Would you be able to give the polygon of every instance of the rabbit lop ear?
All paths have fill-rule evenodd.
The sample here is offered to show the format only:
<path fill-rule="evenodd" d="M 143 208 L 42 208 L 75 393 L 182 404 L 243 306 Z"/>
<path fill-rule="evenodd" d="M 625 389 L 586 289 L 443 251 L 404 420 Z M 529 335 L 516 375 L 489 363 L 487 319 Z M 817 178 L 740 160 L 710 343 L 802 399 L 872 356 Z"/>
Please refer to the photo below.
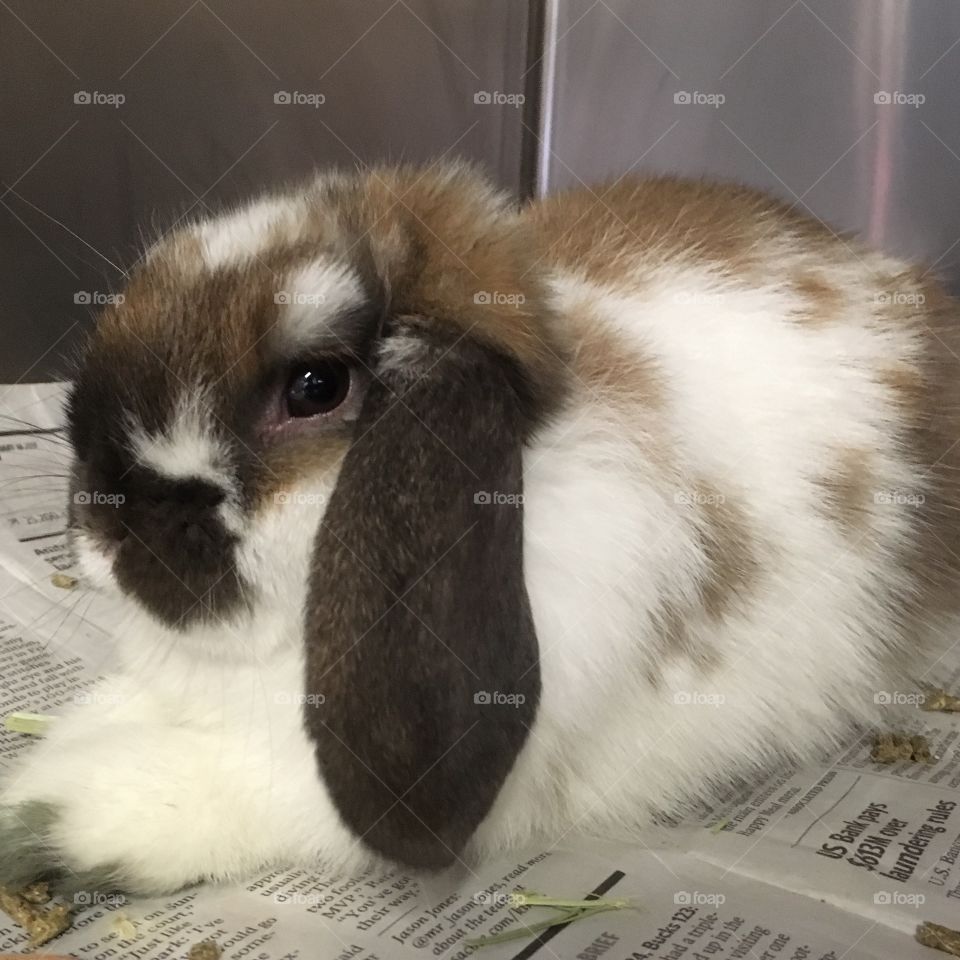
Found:
<path fill-rule="evenodd" d="M 522 376 L 513 360 L 477 340 L 450 332 L 428 317 L 407 315 L 388 323 L 357 427 L 316 541 L 306 613 L 308 690 L 321 705 L 306 708 L 306 718 L 325 783 L 344 821 L 369 846 L 388 857 L 414 866 L 437 867 L 452 863 L 489 810 L 521 750 L 536 713 L 540 687 L 537 643 L 523 572 L 522 446 L 525 428 Z"/>

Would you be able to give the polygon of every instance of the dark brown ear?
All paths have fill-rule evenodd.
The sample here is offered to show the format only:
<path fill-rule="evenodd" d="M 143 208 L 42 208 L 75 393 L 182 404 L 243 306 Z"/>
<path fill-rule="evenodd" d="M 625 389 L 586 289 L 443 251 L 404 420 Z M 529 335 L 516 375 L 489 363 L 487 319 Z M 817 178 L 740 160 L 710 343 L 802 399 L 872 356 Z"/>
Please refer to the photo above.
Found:
<path fill-rule="evenodd" d="M 306 618 L 308 702 L 306 718 L 324 780 L 344 821 L 371 847 L 388 857 L 416 866 L 444 866 L 454 860 L 491 806 L 524 743 L 536 712 L 540 687 L 537 645 L 523 573 L 522 440 L 524 432 L 523 388 L 512 362 L 470 339 L 443 334 L 427 320 L 407 318 L 381 342 L 381 359 L 317 539 Z"/>

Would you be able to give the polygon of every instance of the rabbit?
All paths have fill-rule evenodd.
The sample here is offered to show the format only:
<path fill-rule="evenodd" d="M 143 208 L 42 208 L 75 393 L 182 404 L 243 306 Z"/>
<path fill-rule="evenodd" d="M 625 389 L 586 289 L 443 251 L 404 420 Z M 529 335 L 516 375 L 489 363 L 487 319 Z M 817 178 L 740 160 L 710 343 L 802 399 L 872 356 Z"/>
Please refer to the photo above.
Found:
<path fill-rule="evenodd" d="M 556 844 L 571 832 L 627 837 L 773 762 L 803 762 L 884 718 L 885 701 L 931 671 L 946 646 L 957 603 L 960 451 L 957 306 L 922 269 L 872 250 L 771 197 L 743 186 L 663 176 L 635 177 L 517 205 L 468 163 L 316 174 L 308 183 L 171 231 L 145 253 L 118 302 L 107 304 L 79 358 L 66 409 L 73 451 L 70 535 L 86 583 L 123 603 L 115 662 L 4 778 L 0 795 L 0 882 L 55 876 L 64 887 L 163 894 L 200 881 L 235 881 L 291 863 L 342 872 L 393 862 L 424 872 L 483 861 L 533 843 Z"/>

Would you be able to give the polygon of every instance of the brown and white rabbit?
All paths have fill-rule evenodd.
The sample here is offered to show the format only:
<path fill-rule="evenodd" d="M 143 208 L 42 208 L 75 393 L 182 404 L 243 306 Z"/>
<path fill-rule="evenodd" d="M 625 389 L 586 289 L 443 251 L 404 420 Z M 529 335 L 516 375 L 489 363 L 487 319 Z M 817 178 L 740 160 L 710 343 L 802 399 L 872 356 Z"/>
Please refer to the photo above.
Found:
<path fill-rule="evenodd" d="M 73 540 L 90 581 L 130 598 L 116 667 L 5 780 L 0 817 L 0 880 L 26 879 L 53 867 L 79 885 L 98 874 L 131 891 L 166 892 L 198 880 L 236 878 L 285 862 L 354 869 L 379 856 L 429 868 L 574 831 L 623 832 L 771 758 L 808 756 L 875 715 L 880 690 L 905 689 L 907 664 L 932 663 L 957 603 L 960 451 L 957 306 L 915 268 L 865 248 L 753 190 L 664 177 L 559 195 L 519 211 L 467 166 L 322 175 L 301 188 L 173 232 L 134 270 L 123 302 L 106 308 L 81 360 L 68 407 L 76 460 L 73 490 L 123 494 L 73 505 Z"/>

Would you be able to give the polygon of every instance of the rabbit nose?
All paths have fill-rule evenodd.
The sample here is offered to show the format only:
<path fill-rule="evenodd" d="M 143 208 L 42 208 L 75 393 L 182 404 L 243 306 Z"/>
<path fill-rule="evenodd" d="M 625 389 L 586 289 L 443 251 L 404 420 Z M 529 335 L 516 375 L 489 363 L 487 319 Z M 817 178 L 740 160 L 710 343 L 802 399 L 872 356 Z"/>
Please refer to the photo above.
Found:
<path fill-rule="evenodd" d="M 213 510 L 225 501 L 226 495 L 222 489 L 206 484 L 201 488 L 197 489 L 190 497 L 190 501 L 199 509 L 204 510 Z"/>
<path fill-rule="evenodd" d="M 215 534 L 207 527 L 203 523 L 187 521 L 181 524 L 181 532 L 185 541 L 188 546 L 201 546 L 209 544 L 214 540 Z"/>
<path fill-rule="evenodd" d="M 220 487 L 198 478 L 191 478 L 174 481 L 168 481 L 159 489 L 157 499 L 169 501 L 178 504 L 185 504 L 200 510 L 213 510 L 224 501 L 226 494 Z"/>
<path fill-rule="evenodd" d="M 227 491 L 203 478 L 167 478 L 155 475 L 137 477 L 128 497 L 115 517 L 108 518 L 112 533 L 140 540 L 156 550 L 159 543 L 177 543 L 188 551 L 207 549 L 223 539 L 225 535 L 218 509 L 227 499 Z"/>
<path fill-rule="evenodd" d="M 234 552 L 238 538 L 228 528 L 219 508 L 230 499 L 230 492 L 202 477 L 172 478 L 141 470 L 130 474 L 130 495 L 122 509 L 122 521 L 129 529 L 129 536 L 119 551 L 116 575 L 120 588 L 167 625 L 183 628 L 195 621 L 226 617 L 241 604 L 243 585 L 234 568 Z"/>

